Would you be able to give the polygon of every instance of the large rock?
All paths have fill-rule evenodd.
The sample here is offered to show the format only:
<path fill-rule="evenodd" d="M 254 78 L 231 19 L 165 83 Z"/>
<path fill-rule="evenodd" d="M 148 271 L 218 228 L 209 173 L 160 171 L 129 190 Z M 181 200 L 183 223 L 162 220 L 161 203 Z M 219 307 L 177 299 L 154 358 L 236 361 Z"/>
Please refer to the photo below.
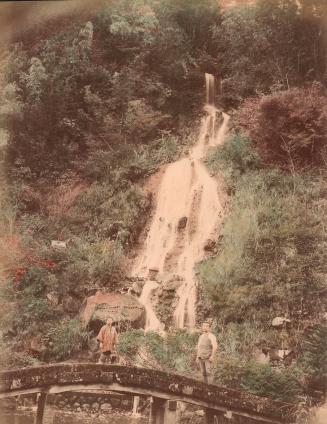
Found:
<path fill-rule="evenodd" d="M 104 293 L 99 290 L 96 294 L 87 298 L 85 308 L 82 314 L 82 318 L 85 324 L 97 329 L 106 322 L 107 317 L 113 317 L 114 322 L 125 323 L 130 322 L 134 328 L 140 328 L 144 326 L 145 320 L 145 310 L 142 304 L 134 297 L 128 294 L 110 293 Z"/>
<path fill-rule="evenodd" d="M 188 219 L 188 218 L 184 216 L 185 217 L 180 218 L 178 222 L 177 230 L 180 231 L 186 228 L 187 223 Z"/>
<path fill-rule="evenodd" d="M 143 287 L 145 283 L 144 279 L 143 281 L 134 281 L 131 286 L 128 293 L 133 294 L 137 296 L 140 296 L 142 292 Z"/>
<path fill-rule="evenodd" d="M 46 349 L 46 347 L 41 337 L 40 336 L 36 336 L 32 338 L 30 342 L 30 349 L 34 352 L 38 353 L 39 354 L 43 353 Z"/>
<path fill-rule="evenodd" d="M 217 245 L 215 241 L 211 239 L 208 239 L 205 244 L 204 246 L 204 250 L 207 252 L 213 253 L 217 253 L 216 252 Z"/>
<path fill-rule="evenodd" d="M 289 319 L 285 317 L 275 317 L 272 321 L 271 325 L 276 328 L 281 328 L 286 324 L 291 322 L 290 319 Z"/>

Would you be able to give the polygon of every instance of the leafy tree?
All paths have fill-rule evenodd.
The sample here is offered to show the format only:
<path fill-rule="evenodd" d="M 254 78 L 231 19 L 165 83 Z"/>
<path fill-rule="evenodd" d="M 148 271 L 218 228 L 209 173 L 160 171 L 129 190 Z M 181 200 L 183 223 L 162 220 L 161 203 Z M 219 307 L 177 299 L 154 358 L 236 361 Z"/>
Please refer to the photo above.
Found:
<path fill-rule="evenodd" d="M 275 165 L 293 172 L 297 170 L 326 163 L 327 129 L 327 98 L 320 85 L 315 84 L 305 89 L 296 88 L 267 96 L 247 100 L 239 114 L 239 123 L 242 128 L 247 130 L 250 138 L 256 147 L 265 165 Z"/>
<path fill-rule="evenodd" d="M 226 10 L 223 16 L 222 22 L 213 28 L 213 39 L 220 62 L 223 79 L 223 91 L 222 98 L 227 106 L 236 106 L 246 97 L 259 93 L 266 93 L 280 89 L 286 89 L 306 82 L 316 80 L 326 84 L 326 64 L 325 59 L 327 46 L 326 39 L 327 31 L 324 8 L 317 1 L 315 5 L 309 0 L 298 2 L 294 0 L 280 0 L 276 1 L 262 0 L 251 6 L 237 7 Z"/>
<path fill-rule="evenodd" d="M 193 48 L 198 49 L 204 49 L 209 52 L 211 51 L 211 29 L 214 24 L 219 24 L 221 15 L 216 1 L 212 0 L 204 0 L 200 2 L 196 0 L 177 0 L 173 1 L 167 0 L 167 6 L 170 16 L 187 35 Z"/>

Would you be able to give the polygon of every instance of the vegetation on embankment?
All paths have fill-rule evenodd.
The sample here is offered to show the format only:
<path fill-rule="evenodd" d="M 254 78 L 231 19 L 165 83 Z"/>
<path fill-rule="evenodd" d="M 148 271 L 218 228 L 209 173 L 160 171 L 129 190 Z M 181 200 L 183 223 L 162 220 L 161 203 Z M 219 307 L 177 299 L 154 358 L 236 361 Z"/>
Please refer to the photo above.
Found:
<path fill-rule="evenodd" d="M 140 234 L 151 206 L 151 198 L 141 190 L 141 182 L 162 164 L 170 162 L 186 151 L 194 136 L 198 114 L 203 101 L 203 72 L 209 72 L 222 80 L 218 103 L 228 110 L 242 108 L 234 119 L 235 133 L 222 148 L 211 152 L 206 162 L 213 172 L 223 172 L 231 202 L 217 256 L 199 265 L 204 291 L 217 325 L 221 354 L 217 363 L 217 381 L 275 397 L 292 400 L 301 393 L 307 381 L 318 381 L 326 351 L 322 318 L 325 306 L 325 259 L 324 175 L 326 135 L 326 7 L 318 0 L 260 0 L 257 5 L 220 10 L 215 0 L 117 1 L 83 24 L 73 22 L 57 33 L 18 43 L 12 47 L 7 66 L 5 85 L 1 83 L 0 120 L 9 135 L 5 161 L 8 188 L 2 197 L 0 251 L 2 267 L 1 328 L 4 344 L 1 360 L 5 366 L 18 366 L 38 360 L 59 360 L 67 358 L 84 347 L 88 336 L 77 319 L 83 299 L 98 288 L 118 289 L 124 281 L 123 259 Z M 167 344 L 157 335 L 145 343 L 162 366 L 182 372 L 190 372 L 192 339 L 187 339 L 185 352 L 179 345 L 184 334 L 172 335 Z M 267 365 L 246 364 L 253 355 L 253 345 L 272 347 L 288 346 L 296 353 L 296 365 L 282 374 Z M 287 334 L 271 330 L 271 319 L 280 314 L 286 314 L 292 319 Z M 51 240 L 69 240 L 68 248 L 59 252 L 51 248 Z M 129 352 L 128 343 L 139 343 L 143 335 L 126 333 L 125 352 Z M 176 352 L 169 358 L 167 352 L 176 345 Z"/>
<path fill-rule="evenodd" d="M 2 289 L 3 320 L 1 326 L 10 354 L 3 359 L 7 366 L 18 366 L 32 355 L 44 360 L 64 359 L 82 347 L 87 336 L 76 320 L 84 298 L 99 288 L 117 291 L 124 283 L 125 272 L 122 267 L 125 254 L 135 242 L 146 221 L 152 197 L 141 189 L 142 181 L 160 166 L 173 160 L 185 151 L 193 140 L 197 117 L 196 113 L 203 100 L 203 74 L 207 66 L 203 61 L 201 48 L 210 36 L 210 27 L 219 17 L 219 10 L 208 0 L 200 8 L 195 4 L 156 3 L 115 1 L 83 25 L 73 23 L 56 34 L 51 33 L 32 43 L 17 43 L 12 47 L 6 68 L 5 84 L 1 87 L 1 124 L 9 133 L 6 155 L 8 186 L 1 217 L 3 232 L 1 256 L 5 256 Z M 68 241 L 67 248 L 60 251 L 51 248 L 51 240 Z M 198 28 L 198 17 L 203 17 L 203 24 Z M 194 37 L 194 29 L 203 41 Z M 9 260 L 7 250 L 16 259 Z"/>
<path fill-rule="evenodd" d="M 259 394 L 288 399 L 301 395 L 311 386 L 323 392 L 326 388 L 327 347 L 326 342 L 326 273 L 326 170 L 327 98 L 323 87 L 312 86 L 304 89 L 295 89 L 247 100 L 237 114 L 235 130 L 222 146 L 212 150 L 206 160 L 209 168 L 214 172 L 223 172 L 227 189 L 231 196 L 229 209 L 219 239 L 218 254 L 200 264 L 199 269 L 204 292 L 214 311 L 221 353 L 216 367 L 217 379 L 225 384 L 240 386 Z M 262 354 L 261 349 L 266 352 L 291 351 L 289 359 L 275 358 L 283 370 L 252 362 L 256 351 Z M 276 317 L 286 317 L 290 322 L 281 329 L 272 328 L 272 320 Z"/>

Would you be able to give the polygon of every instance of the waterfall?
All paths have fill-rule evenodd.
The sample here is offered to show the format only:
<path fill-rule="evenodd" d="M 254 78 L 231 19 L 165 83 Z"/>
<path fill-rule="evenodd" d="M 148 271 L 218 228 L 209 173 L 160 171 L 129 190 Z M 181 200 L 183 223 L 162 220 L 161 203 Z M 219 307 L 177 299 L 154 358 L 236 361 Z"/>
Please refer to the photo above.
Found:
<path fill-rule="evenodd" d="M 211 74 L 205 73 L 205 77 L 206 93 L 206 105 L 214 105 L 215 89 L 215 79 L 213 75 Z"/>
<path fill-rule="evenodd" d="M 145 284 L 141 294 L 139 298 L 140 303 L 143 304 L 146 310 L 146 317 L 145 330 L 151 330 L 160 332 L 163 328 L 163 325 L 156 316 L 155 312 L 153 310 L 151 303 L 151 294 L 154 289 L 158 287 L 158 283 L 154 281 L 149 281 L 145 283 Z"/>
<path fill-rule="evenodd" d="M 181 159 L 169 165 L 162 179 L 157 197 L 156 209 L 146 241 L 144 248 L 136 262 L 133 272 L 135 276 L 146 277 L 149 269 L 154 268 L 158 269 L 159 275 L 163 272 L 176 275 L 182 278 L 182 284 L 178 290 L 178 302 L 174 315 L 175 325 L 179 328 L 189 327 L 194 328 L 196 319 L 195 312 L 197 293 L 197 284 L 194 272 L 194 265 L 203 258 L 205 242 L 217 233 L 222 214 L 222 207 L 218 194 L 218 183 L 209 173 L 201 160 L 205 155 L 208 148 L 222 143 L 227 130 L 229 117 L 214 106 L 215 88 L 215 80 L 213 75 L 205 73 L 206 101 L 204 108 L 206 114 L 202 120 L 198 140 L 189 153 L 189 157 Z M 145 306 L 147 316 L 145 330 L 161 331 L 163 326 L 156 316 L 151 304 L 151 294 L 159 284 L 153 281 L 147 281 L 144 286 L 139 300 Z M 182 229 L 179 224 L 182 217 L 186 223 Z"/>

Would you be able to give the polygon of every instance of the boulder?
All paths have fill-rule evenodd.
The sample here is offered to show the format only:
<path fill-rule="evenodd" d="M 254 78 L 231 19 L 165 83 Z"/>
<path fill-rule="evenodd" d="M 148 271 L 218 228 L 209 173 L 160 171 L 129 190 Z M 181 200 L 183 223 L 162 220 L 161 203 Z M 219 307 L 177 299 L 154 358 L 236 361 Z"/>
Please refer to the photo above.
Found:
<path fill-rule="evenodd" d="M 91 406 L 93 410 L 98 411 L 100 406 L 98 402 L 93 402 Z"/>
<path fill-rule="evenodd" d="M 67 242 L 63 241 L 53 240 L 51 240 L 51 247 L 55 249 L 65 249 L 67 246 Z"/>
<path fill-rule="evenodd" d="M 85 307 L 82 313 L 82 319 L 86 325 L 89 325 L 95 329 L 98 330 L 100 326 L 104 324 L 109 316 L 113 318 L 114 322 L 124 323 L 125 322 L 130 322 L 134 328 L 141 328 L 144 326 L 145 318 L 145 308 L 136 298 L 128 294 L 112 293 L 106 293 L 99 291 L 96 294 L 87 298 Z"/>
<path fill-rule="evenodd" d="M 215 252 L 217 246 L 215 241 L 211 239 L 208 239 L 205 244 L 204 246 L 204 250 L 207 252 Z"/>
<path fill-rule="evenodd" d="M 103 403 L 100 408 L 101 411 L 104 412 L 110 412 L 112 409 L 112 407 L 110 403 Z"/>
<path fill-rule="evenodd" d="M 187 217 L 183 217 L 179 219 L 177 229 L 179 231 L 180 231 L 186 228 L 188 218 Z"/>
<path fill-rule="evenodd" d="M 34 352 L 38 353 L 42 353 L 46 350 L 46 346 L 44 345 L 43 341 L 40 337 L 36 336 L 32 338 L 30 344 L 30 349 Z"/>
<path fill-rule="evenodd" d="M 140 296 L 142 292 L 143 287 L 145 283 L 144 279 L 143 281 L 134 281 L 131 286 L 128 290 L 129 295 L 130 294 L 133 294 L 137 296 Z"/>
<path fill-rule="evenodd" d="M 182 282 L 183 281 L 177 280 L 171 280 L 164 283 L 163 283 L 161 287 L 162 287 L 162 291 L 169 292 L 173 292 L 175 291 L 181 286 Z"/>
<path fill-rule="evenodd" d="M 275 317 L 272 321 L 272 326 L 276 328 L 280 328 L 284 326 L 284 323 L 289 323 L 291 322 L 290 319 L 283 317 Z"/>
<path fill-rule="evenodd" d="M 54 306 L 58 306 L 59 302 L 59 296 L 58 292 L 54 291 L 50 291 L 46 296 L 49 303 L 50 304 Z"/>
<path fill-rule="evenodd" d="M 159 269 L 155 267 L 151 268 L 149 268 L 148 273 L 148 279 L 151 281 L 153 281 L 157 279 L 157 274 L 158 276 Z"/>

